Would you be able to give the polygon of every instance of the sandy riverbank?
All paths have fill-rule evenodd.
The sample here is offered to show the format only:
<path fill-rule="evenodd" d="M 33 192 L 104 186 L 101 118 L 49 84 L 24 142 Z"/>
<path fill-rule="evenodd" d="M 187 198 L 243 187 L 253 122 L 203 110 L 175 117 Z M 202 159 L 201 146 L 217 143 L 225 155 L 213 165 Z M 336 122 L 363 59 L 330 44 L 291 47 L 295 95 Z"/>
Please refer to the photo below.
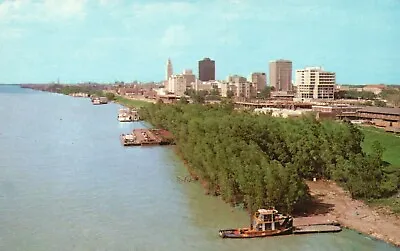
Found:
<path fill-rule="evenodd" d="M 343 226 L 360 232 L 381 240 L 400 246 L 400 217 L 397 216 L 382 208 L 378 209 L 371 208 L 361 201 L 351 199 L 350 195 L 340 187 L 333 182 L 320 180 L 315 182 L 307 182 L 310 192 L 314 199 L 315 206 L 308 213 L 309 217 L 296 217 L 294 223 L 298 225 L 338 221 Z"/>

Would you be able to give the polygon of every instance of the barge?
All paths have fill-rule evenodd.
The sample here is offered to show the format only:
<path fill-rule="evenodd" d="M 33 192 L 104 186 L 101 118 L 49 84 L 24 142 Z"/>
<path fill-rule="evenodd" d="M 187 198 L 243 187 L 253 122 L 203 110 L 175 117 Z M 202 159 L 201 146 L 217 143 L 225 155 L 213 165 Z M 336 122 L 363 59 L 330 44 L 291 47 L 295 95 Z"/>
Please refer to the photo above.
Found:
<path fill-rule="evenodd" d="M 140 117 L 138 111 L 133 109 L 125 108 L 123 108 L 119 110 L 117 118 L 120 122 L 130 122 L 139 121 L 140 119 Z"/>
<path fill-rule="evenodd" d="M 292 216 L 279 213 L 278 211 L 272 208 L 267 210 L 265 209 L 260 209 L 253 215 L 252 219 L 252 223 L 249 228 L 240 228 L 219 230 L 219 236 L 222 238 L 248 238 L 265 237 L 281 235 L 298 234 L 323 233 L 331 233 L 340 232 L 342 229 L 339 224 L 316 224 L 293 226 L 293 218 Z"/>
<path fill-rule="evenodd" d="M 91 97 L 92 104 L 95 105 L 107 104 L 108 102 L 108 101 L 107 97 Z"/>
<path fill-rule="evenodd" d="M 172 136 L 168 131 L 159 129 L 134 129 L 131 134 L 123 134 L 120 136 L 121 142 L 124 146 L 136 146 L 157 145 L 164 145 L 173 144 L 173 141 Z"/>
<path fill-rule="evenodd" d="M 252 220 L 252 225 L 248 228 L 241 228 L 231 229 L 219 230 L 219 236 L 223 238 L 251 238 L 273 236 L 287 234 L 291 234 L 293 230 L 293 220 L 292 216 L 281 214 L 275 209 L 258 209 L 258 211 L 253 215 Z"/>

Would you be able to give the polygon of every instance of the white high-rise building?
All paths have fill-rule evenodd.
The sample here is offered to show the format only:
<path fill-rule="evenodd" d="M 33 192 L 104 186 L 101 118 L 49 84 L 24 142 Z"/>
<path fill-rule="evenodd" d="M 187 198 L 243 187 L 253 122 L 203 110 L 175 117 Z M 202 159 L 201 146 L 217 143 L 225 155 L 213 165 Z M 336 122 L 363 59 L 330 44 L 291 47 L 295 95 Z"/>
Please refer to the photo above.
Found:
<path fill-rule="evenodd" d="M 300 70 L 296 70 L 295 84 L 297 87 L 297 97 L 303 99 L 334 99 L 334 93 L 336 82 L 336 76 L 334 72 L 325 71 L 320 67 L 309 67 Z"/>
<path fill-rule="evenodd" d="M 176 74 L 178 75 L 174 75 L 170 76 L 168 83 L 168 92 L 173 93 L 178 96 L 183 96 L 186 90 L 186 80 L 184 75 L 182 74 Z"/>

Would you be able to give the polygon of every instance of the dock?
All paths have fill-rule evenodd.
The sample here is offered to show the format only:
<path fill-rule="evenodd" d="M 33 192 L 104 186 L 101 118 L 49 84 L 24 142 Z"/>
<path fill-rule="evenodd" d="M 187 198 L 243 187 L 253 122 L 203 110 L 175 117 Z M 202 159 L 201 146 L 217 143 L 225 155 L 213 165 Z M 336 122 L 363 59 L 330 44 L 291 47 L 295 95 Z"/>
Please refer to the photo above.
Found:
<path fill-rule="evenodd" d="M 121 143 L 125 146 L 136 146 L 157 145 L 166 145 L 173 144 L 173 140 L 172 136 L 168 131 L 160 129 L 134 129 L 131 134 L 122 134 L 120 137 Z"/>
<path fill-rule="evenodd" d="M 330 224 L 314 224 L 312 225 L 295 226 L 292 234 L 302 234 L 321 233 L 332 233 L 339 232 L 343 229 L 338 225 Z"/>

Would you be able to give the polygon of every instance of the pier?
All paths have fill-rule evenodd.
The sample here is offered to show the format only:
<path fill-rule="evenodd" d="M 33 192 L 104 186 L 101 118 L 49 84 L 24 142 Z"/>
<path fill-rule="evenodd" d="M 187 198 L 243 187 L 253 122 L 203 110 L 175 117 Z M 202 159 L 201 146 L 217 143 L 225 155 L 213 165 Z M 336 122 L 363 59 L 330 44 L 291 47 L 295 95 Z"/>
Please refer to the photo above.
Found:
<path fill-rule="evenodd" d="M 120 137 L 121 142 L 123 146 L 135 146 L 156 145 L 166 145 L 173 144 L 173 139 L 172 135 L 168 131 L 160 129 L 134 129 L 131 134 L 122 134 Z"/>
<path fill-rule="evenodd" d="M 295 226 L 292 234 L 302 234 L 321 233 L 332 233 L 339 232 L 343 229 L 338 225 L 334 224 L 314 224 L 310 225 Z"/>

